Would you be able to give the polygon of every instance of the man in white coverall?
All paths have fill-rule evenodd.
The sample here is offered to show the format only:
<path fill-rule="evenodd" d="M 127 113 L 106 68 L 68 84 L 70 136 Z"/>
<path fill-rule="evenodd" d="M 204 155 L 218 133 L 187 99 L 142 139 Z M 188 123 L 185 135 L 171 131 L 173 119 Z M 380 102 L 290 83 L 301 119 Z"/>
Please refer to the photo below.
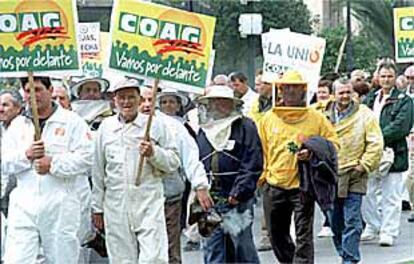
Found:
<path fill-rule="evenodd" d="M 86 172 L 91 167 L 92 145 L 88 127 L 80 117 L 73 113 L 62 108 L 52 101 L 52 87 L 49 77 L 34 77 L 35 96 L 40 120 L 41 134 L 41 140 L 33 141 L 34 135 L 34 127 L 32 122 L 26 122 L 24 130 L 28 131 L 24 141 L 17 142 L 13 161 L 8 160 L 12 165 L 7 167 L 12 168 L 17 180 L 17 186 L 10 196 L 9 223 L 5 256 L 5 264 L 34 264 L 41 246 L 47 263 L 65 264 L 77 263 L 79 252 L 79 242 L 77 236 L 80 218 L 80 201 L 74 187 L 77 177 L 84 177 Z M 29 97 L 29 85 L 27 77 L 21 79 L 25 95 Z"/>
<path fill-rule="evenodd" d="M 10 155 L 13 151 L 15 149 L 13 137 L 18 137 L 23 134 L 22 131 L 21 124 L 26 119 L 20 115 L 23 105 L 23 100 L 18 91 L 10 90 L 6 90 L 1 92 L 0 93 L 0 126 L 1 152 L 0 161 L 3 160 L 2 165 L 4 165 L 6 159 L 11 158 Z M 0 201 L 1 219 L 1 257 L 3 258 L 5 248 L 6 222 L 8 207 L 9 195 L 11 191 L 16 185 L 14 176 L 11 169 L 2 168 L 1 173 L 1 183 L 0 181 L 1 189 Z M 8 174 L 4 173 L 8 170 Z"/>
<path fill-rule="evenodd" d="M 105 228 L 107 249 L 110 263 L 122 264 L 149 263 L 153 264 L 168 263 L 168 248 L 166 226 L 164 215 L 164 198 L 162 180 L 160 176 L 176 171 L 180 164 L 176 144 L 165 125 L 155 118 L 152 123 L 150 135 L 150 141 L 143 140 L 149 116 L 137 112 L 140 102 L 139 83 L 133 79 L 124 81 L 113 88 L 115 95 L 115 101 L 119 111 L 117 115 L 104 119 L 97 132 L 95 144 L 94 164 L 92 173 L 93 178 L 92 204 L 94 223 L 99 230 Z M 145 157 L 144 164 L 139 186 L 135 186 L 140 155 Z"/>

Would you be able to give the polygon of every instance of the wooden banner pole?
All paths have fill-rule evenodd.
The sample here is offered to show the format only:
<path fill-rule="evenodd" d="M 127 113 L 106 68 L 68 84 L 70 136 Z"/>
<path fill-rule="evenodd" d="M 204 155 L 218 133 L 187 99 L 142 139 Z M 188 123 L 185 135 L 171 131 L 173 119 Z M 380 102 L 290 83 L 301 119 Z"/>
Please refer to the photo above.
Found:
<path fill-rule="evenodd" d="M 29 84 L 30 94 L 30 101 L 32 114 L 34 127 L 35 129 L 35 141 L 36 141 L 40 140 L 41 136 L 40 124 L 39 119 L 38 109 L 37 107 L 35 91 L 34 82 L 33 72 L 29 70 L 28 75 Z"/>
<path fill-rule="evenodd" d="M 150 141 L 150 134 L 151 126 L 155 110 L 157 91 L 158 89 L 159 79 L 155 79 L 152 89 L 152 95 L 151 108 L 150 115 L 148 119 L 144 136 L 144 140 L 146 141 Z M 139 163 L 138 167 L 138 171 L 136 179 L 135 185 L 138 186 L 140 185 L 144 162 L 144 156 L 140 155 Z"/>

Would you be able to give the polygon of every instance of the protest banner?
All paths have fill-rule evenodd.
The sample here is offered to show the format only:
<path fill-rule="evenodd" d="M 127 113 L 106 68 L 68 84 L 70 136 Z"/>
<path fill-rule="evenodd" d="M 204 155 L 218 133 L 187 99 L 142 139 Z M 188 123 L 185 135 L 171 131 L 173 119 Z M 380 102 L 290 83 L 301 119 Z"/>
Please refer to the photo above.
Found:
<path fill-rule="evenodd" d="M 77 16 L 75 1 L 69 0 L 25 0 L 19 1 L 9 0 L 1 1 L 0 8 L 0 76 L 9 77 L 14 77 L 27 76 L 27 71 L 38 72 L 56 72 L 69 74 L 74 73 L 79 73 L 80 63 L 80 55 L 78 51 L 76 28 Z"/>
<path fill-rule="evenodd" d="M 80 49 L 81 54 L 96 53 L 100 52 L 100 24 L 99 22 L 97 23 L 79 23 L 78 26 L 78 38 Z"/>
<path fill-rule="evenodd" d="M 99 51 L 95 53 L 81 53 L 82 67 L 81 65 L 82 71 L 82 76 L 89 77 L 102 77 L 106 74 L 105 63 L 106 59 L 105 56 L 109 49 L 109 44 L 110 38 L 109 33 L 105 32 L 99 32 Z"/>
<path fill-rule="evenodd" d="M 216 18 L 150 3 L 132 0 L 116 0 L 112 11 L 111 34 L 111 50 L 108 59 L 109 68 L 142 78 L 158 79 L 169 86 L 178 90 L 202 94 L 206 85 L 215 24 Z"/>
<path fill-rule="evenodd" d="M 402 8 L 394 8 L 394 37 L 395 53 L 396 63 L 407 63 L 414 62 L 414 7 L 404 7 Z"/>
<path fill-rule="evenodd" d="M 290 69 L 297 70 L 303 74 L 305 79 L 308 83 L 308 96 L 316 91 L 324 53 L 325 49 L 325 39 L 308 35 L 292 32 L 285 30 L 272 30 L 262 35 L 262 44 L 264 61 L 263 66 L 263 80 L 267 82 L 271 82 L 275 80 L 276 76 L 285 72 Z"/>

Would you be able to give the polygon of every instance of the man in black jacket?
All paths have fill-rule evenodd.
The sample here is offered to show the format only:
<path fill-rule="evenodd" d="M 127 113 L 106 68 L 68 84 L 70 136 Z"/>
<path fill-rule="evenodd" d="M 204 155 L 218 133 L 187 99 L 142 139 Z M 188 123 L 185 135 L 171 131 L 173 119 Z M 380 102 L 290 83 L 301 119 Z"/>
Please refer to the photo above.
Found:
<path fill-rule="evenodd" d="M 215 205 L 215 209 L 221 216 L 224 222 L 206 240 L 204 244 L 204 257 L 205 263 L 259 263 L 258 255 L 253 240 L 252 232 L 254 196 L 257 181 L 263 169 L 263 161 L 261 144 L 255 124 L 249 119 L 243 117 L 240 111 L 242 103 L 240 99 L 234 98 L 233 91 L 228 86 L 212 86 L 207 95 L 199 99 L 200 105 L 199 109 L 201 130 L 197 136 L 197 142 L 200 149 L 200 156 L 211 182 L 211 192 Z"/>

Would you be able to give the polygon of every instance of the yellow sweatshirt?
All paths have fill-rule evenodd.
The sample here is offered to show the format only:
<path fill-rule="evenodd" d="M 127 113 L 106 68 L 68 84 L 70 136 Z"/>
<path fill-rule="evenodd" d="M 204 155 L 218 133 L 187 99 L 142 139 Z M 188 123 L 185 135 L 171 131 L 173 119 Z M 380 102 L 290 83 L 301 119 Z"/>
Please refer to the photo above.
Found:
<path fill-rule="evenodd" d="M 264 155 L 264 170 L 259 183 L 265 180 L 268 184 L 285 189 L 293 189 L 299 187 L 299 181 L 298 164 L 296 154 L 291 152 L 288 148 L 289 143 L 294 143 L 300 147 L 309 137 L 316 136 L 320 136 L 330 141 L 339 149 L 339 140 L 332 125 L 326 117 L 321 113 L 312 108 L 296 107 L 276 107 L 268 111 L 259 123 L 259 132 L 262 143 Z"/>

